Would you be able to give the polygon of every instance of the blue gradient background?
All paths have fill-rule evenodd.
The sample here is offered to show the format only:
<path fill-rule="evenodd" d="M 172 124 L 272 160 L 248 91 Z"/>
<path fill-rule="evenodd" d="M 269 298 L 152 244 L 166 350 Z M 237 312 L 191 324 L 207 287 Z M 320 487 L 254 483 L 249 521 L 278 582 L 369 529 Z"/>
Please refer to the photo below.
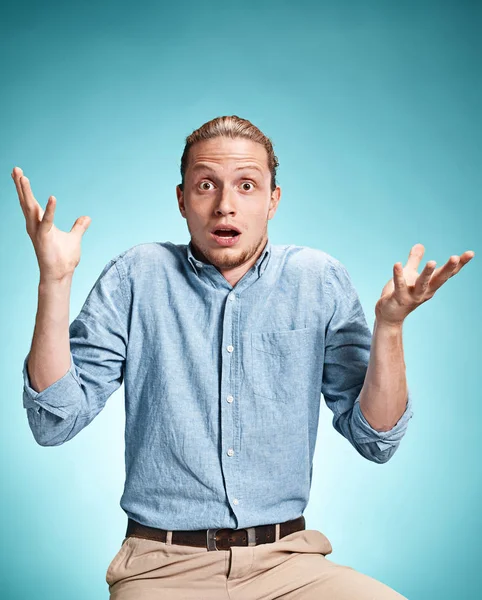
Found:
<path fill-rule="evenodd" d="M 56 226 L 69 231 L 78 216 L 89 215 L 93 221 L 82 242 L 82 258 L 72 284 L 71 321 L 76 316 L 97 276 L 110 258 L 135 244 L 152 241 L 188 242 L 188 231 L 174 194 L 185 137 L 207 120 L 228 113 L 247 118 L 272 138 L 280 164 L 281 203 L 268 231 L 272 242 L 300 244 L 325 250 L 347 265 L 372 328 L 375 304 L 397 261 L 405 262 L 412 245 L 421 241 L 427 249 L 420 269 L 432 258 L 440 267 L 451 255 L 474 249 L 476 257 L 404 322 L 404 343 L 408 382 L 414 397 L 414 417 L 396 455 L 384 466 L 366 461 L 331 427 L 331 411 L 322 403 L 311 500 L 305 513 L 308 527 L 322 530 L 334 545 L 331 559 L 378 578 L 412 600 L 480 598 L 481 518 L 480 368 L 481 218 L 481 3 L 472 2 L 250 2 L 122 3 L 27 3 L 2 7 L 0 31 L 1 65 L 0 241 L 2 350 L 0 363 L 3 398 L 1 426 L 2 599 L 91 600 L 108 598 L 105 571 L 125 535 L 126 517 L 118 504 L 124 484 L 123 386 L 94 421 L 75 438 L 61 447 L 43 448 L 34 442 L 22 403 L 21 363 L 29 350 L 37 306 L 38 267 L 10 174 L 14 166 L 23 167 L 43 208 L 50 194 L 57 196 Z"/>

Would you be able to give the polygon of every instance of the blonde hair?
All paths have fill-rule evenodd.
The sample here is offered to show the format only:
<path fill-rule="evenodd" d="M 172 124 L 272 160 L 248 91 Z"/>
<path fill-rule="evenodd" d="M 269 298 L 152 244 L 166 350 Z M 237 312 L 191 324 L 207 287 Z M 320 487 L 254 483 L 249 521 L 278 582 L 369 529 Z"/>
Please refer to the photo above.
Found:
<path fill-rule="evenodd" d="M 222 136 L 234 139 L 239 138 L 248 139 L 263 145 L 267 151 L 268 165 L 271 175 L 271 191 L 274 191 L 276 187 L 276 169 L 279 165 L 278 160 L 274 153 L 273 146 L 270 138 L 265 135 L 254 125 L 248 120 L 247 120 L 234 115 L 217 117 L 205 123 L 186 137 L 186 144 L 182 155 L 180 169 L 182 181 L 180 185 L 181 190 L 183 190 L 185 175 L 189 159 L 189 149 L 197 142 L 203 141 Z"/>

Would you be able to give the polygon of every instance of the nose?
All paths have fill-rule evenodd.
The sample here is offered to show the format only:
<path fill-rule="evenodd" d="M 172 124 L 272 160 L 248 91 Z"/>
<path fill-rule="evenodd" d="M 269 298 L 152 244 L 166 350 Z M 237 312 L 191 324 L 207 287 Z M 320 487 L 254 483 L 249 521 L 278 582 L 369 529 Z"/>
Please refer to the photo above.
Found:
<path fill-rule="evenodd" d="M 220 191 L 218 195 L 218 201 L 215 210 L 216 215 L 234 214 L 236 213 L 235 204 L 235 193 L 227 186 L 223 186 Z"/>

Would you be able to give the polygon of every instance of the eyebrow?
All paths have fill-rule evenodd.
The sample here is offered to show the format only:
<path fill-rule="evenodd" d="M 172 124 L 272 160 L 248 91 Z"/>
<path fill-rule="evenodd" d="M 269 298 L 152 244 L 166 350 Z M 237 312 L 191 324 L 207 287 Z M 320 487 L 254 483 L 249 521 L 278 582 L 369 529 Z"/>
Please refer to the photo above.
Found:
<path fill-rule="evenodd" d="M 248 164 L 242 166 L 236 167 L 235 171 L 239 170 L 246 169 L 254 169 L 258 171 L 261 175 L 265 175 L 264 174 L 262 170 L 258 165 L 254 164 Z M 192 171 L 200 170 L 204 169 L 209 171 L 214 172 L 214 169 L 208 165 L 203 163 L 198 163 L 192 167 Z"/>

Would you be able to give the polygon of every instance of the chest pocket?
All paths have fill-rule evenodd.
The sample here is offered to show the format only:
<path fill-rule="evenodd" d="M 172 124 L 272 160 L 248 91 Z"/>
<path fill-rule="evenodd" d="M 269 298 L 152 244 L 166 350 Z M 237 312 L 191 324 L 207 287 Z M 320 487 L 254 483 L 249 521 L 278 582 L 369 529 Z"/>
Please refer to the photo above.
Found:
<path fill-rule="evenodd" d="M 248 379 L 253 395 L 261 397 L 281 401 L 288 401 L 303 392 L 306 386 L 309 386 L 309 375 L 307 371 L 311 362 L 312 346 L 316 332 L 313 327 L 275 332 L 261 332 L 251 333 L 251 342 L 248 347 Z"/>

